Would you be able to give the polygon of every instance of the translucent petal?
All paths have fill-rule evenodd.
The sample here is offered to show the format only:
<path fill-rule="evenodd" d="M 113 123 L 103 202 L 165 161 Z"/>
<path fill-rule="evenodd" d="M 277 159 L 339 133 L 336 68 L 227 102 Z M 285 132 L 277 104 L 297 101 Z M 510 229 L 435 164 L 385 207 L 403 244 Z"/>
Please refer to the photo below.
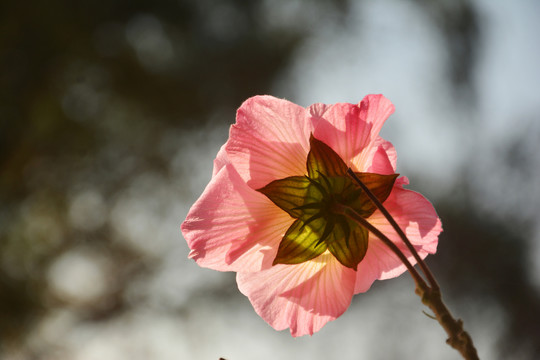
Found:
<path fill-rule="evenodd" d="M 398 174 L 387 175 L 383 175 L 371 173 L 354 173 L 358 178 L 375 196 L 380 202 L 384 202 L 388 197 L 393 189 L 394 184 Z M 349 205 L 364 218 L 371 216 L 376 209 L 376 207 L 364 191 L 360 191 L 360 192 L 354 201 L 350 201 Z M 351 195 L 358 193 L 358 191 L 354 191 Z"/>
<path fill-rule="evenodd" d="M 403 188 L 396 185 L 384 205 L 407 236 L 422 258 L 437 251 L 438 236 L 442 230 L 441 222 L 431 203 L 420 194 Z M 370 234 L 368 250 L 364 259 L 360 264 L 358 270 L 358 276 L 355 293 L 366 291 L 375 279 L 381 280 L 395 277 L 407 270 L 400 260 L 377 238 Z M 397 245 L 413 264 L 416 262 L 396 232 L 380 212 L 377 211 L 367 220 L 385 234 Z"/>
<path fill-rule="evenodd" d="M 345 176 L 348 167 L 335 151 L 328 146 L 328 145 L 312 136 L 310 136 L 310 150 L 307 159 L 307 166 L 308 176 L 314 179 L 318 177 L 320 173 L 321 173 L 327 176 Z"/>
<path fill-rule="evenodd" d="M 302 175 L 306 173 L 306 159 L 309 148 L 309 137 L 312 131 L 312 126 L 309 112 L 305 109 L 288 101 L 268 96 L 256 96 L 245 101 L 238 110 L 236 124 L 231 127 L 229 139 L 225 147 L 229 159 L 244 180 L 254 189 L 261 188 L 274 180 L 296 175 Z"/>
<path fill-rule="evenodd" d="M 378 136 L 380 129 L 390 114 L 394 111 L 394 107 L 390 101 L 381 95 L 368 95 L 357 105 L 352 104 L 340 103 L 331 106 L 325 111 L 321 120 L 317 122 L 314 132 L 314 136 L 325 143 L 333 149 L 347 164 L 362 151 L 371 146 L 371 144 Z M 367 171 L 367 169 L 361 168 L 357 168 L 358 171 Z"/>
<path fill-rule="evenodd" d="M 225 147 L 225 143 L 219 150 L 215 160 L 214 161 L 213 171 L 212 176 L 214 176 L 226 165 L 230 163 L 230 162 L 226 153 Z"/>
<path fill-rule="evenodd" d="M 387 175 L 395 173 L 396 169 L 397 155 L 394 146 L 389 142 L 380 137 L 376 137 L 372 143 L 351 160 L 351 167 L 357 171 L 361 171 Z"/>
<path fill-rule="evenodd" d="M 316 103 L 308 107 L 307 109 L 310 114 L 311 115 L 313 124 L 316 124 L 323 117 L 325 112 L 327 111 L 330 106 L 330 105 L 320 103 Z"/>
<path fill-rule="evenodd" d="M 310 335 L 319 330 L 329 321 L 336 319 L 346 310 L 350 303 L 353 294 L 355 278 L 355 272 L 351 269 L 342 266 L 330 253 L 327 252 L 313 260 L 296 265 L 277 265 L 269 269 L 256 273 L 238 273 L 237 280 L 240 291 L 249 298 L 256 312 L 276 330 L 281 330 L 289 328 L 293 336 Z"/>
<path fill-rule="evenodd" d="M 354 224 L 349 225 L 346 220 L 341 223 L 337 223 L 328 241 L 328 249 L 342 265 L 355 270 L 364 257 L 368 247 L 368 234 L 367 230 Z"/>
<path fill-rule="evenodd" d="M 275 259 L 272 264 L 298 264 L 315 258 L 323 253 L 327 247 L 325 242 L 321 241 L 320 235 L 323 231 L 326 224 L 324 219 L 319 218 L 307 225 L 301 220 L 296 220 L 287 231 L 281 242 Z"/>
<path fill-rule="evenodd" d="M 273 181 L 264 187 L 256 190 L 265 195 L 277 206 L 291 215 L 292 217 L 297 218 L 301 216 L 303 211 L 299 208 L 306 204 L 308 189 L 310 186 L 310 181 L 304 176 L 292 176 L 286 178 Z"/>
<path fill-rule="evenodd" d="M 280 241 L 283 235 L 292 222 L 290 216 L 277 207 L 262 194 L 249 188 L 230 164 L 225 166 L 214 176 L 201 196 L 191 208 L 182 226 L 182 231 L 191 250 L 190 257 L 194 259 L 199 265 L 221 271 L 257 271 L 266 267 L 270 267 L 276 253 Z"/>

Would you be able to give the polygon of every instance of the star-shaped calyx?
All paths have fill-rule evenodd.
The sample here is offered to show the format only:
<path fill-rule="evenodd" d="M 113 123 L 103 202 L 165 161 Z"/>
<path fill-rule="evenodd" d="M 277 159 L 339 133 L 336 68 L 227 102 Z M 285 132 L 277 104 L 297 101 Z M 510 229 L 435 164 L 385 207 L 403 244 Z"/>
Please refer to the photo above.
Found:
<path fill-rule="evenodd" d="M 347 175 L 348 167 L 338 154 L 327 145 L 310 135 L 310 150 L 307 157 L 307 176 L 293 176 L 273 181 L 258 191 L 264 194 L 275 204 L 295 219 L 283 237 L 273 264 L 298 264 L 315 258 L 328 250 L 342 265 L 356 270 L 358 265 L 365 255 L 368 247 L 368 231 L 346 216 L 334 210 L 337 204 L 351 208 L 365 219 L 373 214 L 376 207 L 361 188 Z M 386 175 L 362 172 L 356 172 L 359 178 L 382 203 L 389 196 L 398 174 Z"/>

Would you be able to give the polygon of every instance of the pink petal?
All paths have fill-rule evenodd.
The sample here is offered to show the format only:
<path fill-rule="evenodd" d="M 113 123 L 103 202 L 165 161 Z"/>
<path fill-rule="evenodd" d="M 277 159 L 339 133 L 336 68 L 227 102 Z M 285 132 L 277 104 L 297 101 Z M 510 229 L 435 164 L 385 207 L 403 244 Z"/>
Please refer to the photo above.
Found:
<path fill-rule="evenodd" d="M 182 226 L 182 231 L 187 241 L 188 245 L 192 250 L 189 257 L 194 259 L 201 266 L 223 271 L 258 271 L 263 268 L 270 267 L 276 253 L 281 238 L 293 221 L 291 217 L 272 203 L 266 196 L 248 187 L 230 164 L 222 167 L 212 179 L 203 193 L 190 210 Z"/>
<path fill-rule="evenodd" d="M 382 94 L 374 95 L 366 95 L 359 105 L 363 114 L 365 111 L 365 120 L 367 124 L 372 124 L 371 133 L 371 140 L 375 139 L 379 134 L 380 130 L 387 119 L 395 110 L 394 105 L 386 98 Z"/>
<path fill-rule="evenodd" d="M 276 330 L 290 329 L 292 336 L 311 335 L 322 328 L 326 323 L 335 319 L 345 312 L 352 299 L 356 275 L 355 271 L 341 265 L 328 251 L 313 260 L 296 265 L 277 265 L 264 271 L 251 273 L 237 273 L 237 281 L 240 291 L 249 298 L 256 312 Z"/>
<path fill-rule="evenodd" d="M 372 143 L 351 160 L 354 170 L 359 171 L 369 172 L 386 175 L 394 174 L 396 170 L 397 155 L 395 149 L 391 143 L 378 136 L 372 141 Z"/>
<path fill-rule="evenodd" d="M 368 291 L 375 280 L 381 280 L 396 277 L 406 271 L 406 267 L 392 251 L 381 241 L 370 233 L 368 251 L 357 269 L 357 277 L 355 287 L 355 294 Z M 406 248 L 405 244 L 397 243 L 398 247 L 408 257 L 413 265 L 415 261 Z"/>
<path fill-rule="evenodd" d="M 384 204 L 387 209 L 415 247 L 421 258 L 425 258 L 428 254 L 435 254 L 438 241 L 438 236 L 442 230 L 441 222 L 431 203 L 420 194 L 410 190 L 404 189 L 400 186 L 395 186 L 391 194 Z M 355 288 L 355 293 L 367 291 L 375 279 L 383 280 L 399 276 L 407 269 L 394 253 L 376 237 L 370 234 L 368 252 L 358 268 L 358 275 Z M 417 263 L 392 227 L 380 212 L 378 210 L 367 220 L 391 239 L 402 251 L 408 257 L 412 264 Z"/>
<path fill-rule="evenodd" d="M 231 127 L 230 136 L 225 148 L 229 159 L 243 179 L 254 189 L 260 188 L 275 180 L 294 175 L 303 175 L 306 171 L 306 159 L 309 148 L 309 138 L 312 128 L 309 111 L 288 101 L 268 96 L 256 96 L 245 101 L 238 110 L 236 124 Z"/>
<path fill-rule="evenodd" d="M 330 105 L 320 103 L 316 103 L 308 107 L 307 111 L 308 110 L 312 118 L 312 122 L 313 122 L 315 126 L 317 122 L 323 117 L 325 112 L 330 108 Z"/>
<path fill-rule="evenodd" d="M 230 163 L 225 148 L 225 144 L 221 146 L 220 150 L 219 150 L 215 160 L 214 159 L 214 164 L 212 176 L 213 177 L 226 165 Z"/>
<path fill-rule="evenodd" d="M 357 105 L 345 103 L 339 103 L 331 106 L 325 110 L 322 120 L 316 123 L 314 134 L 316 138 L 324 142 L 337 152 L 346 163 L 370 146 L 370 145 L 378 136 L 381 127 L 390 114 L 394 111 L 394 107 L 390 101 L 381 95 L 368 95 Z M 357 169 L 361 172 L 366 170 Z"/>

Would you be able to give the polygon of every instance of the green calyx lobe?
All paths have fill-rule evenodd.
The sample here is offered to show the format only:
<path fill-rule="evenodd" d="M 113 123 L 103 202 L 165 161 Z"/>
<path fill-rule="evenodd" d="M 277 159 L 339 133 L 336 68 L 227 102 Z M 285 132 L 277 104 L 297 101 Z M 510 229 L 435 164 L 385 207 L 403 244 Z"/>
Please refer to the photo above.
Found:
<path fill-rule="evenodd" d="M 293 176 L 273 181 L 258 191 L 264 194 L 275 204 L 295 219 L 283 237 L 273 264 L 298 264 L 315 258 L 327 250 L 343 265 L 355 270 L 367 252 L 368 244 L 368 231 L 347 217 L 334 211 L 336 204 L 350 207 L 366 219 L 375 212 L 376 208 L 365 193 L 347 174 L 348 167 L 335 151 L 312 135 L 310 139 L 310 149 L 307 159 L 307 176 Z M 381 202 L 385 201 L 390 194 L 398 174 L 388 175 L 361 172 L 356 174 Z"/>

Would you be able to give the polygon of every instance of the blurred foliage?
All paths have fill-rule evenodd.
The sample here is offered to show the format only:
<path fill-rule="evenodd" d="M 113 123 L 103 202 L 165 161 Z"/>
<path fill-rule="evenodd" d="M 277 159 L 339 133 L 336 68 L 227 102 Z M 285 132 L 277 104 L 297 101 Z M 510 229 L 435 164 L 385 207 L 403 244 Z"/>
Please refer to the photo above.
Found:
<path fill-rule="evenodd" d="M 169 0 L 145 1 L 138 0 L 82 1 L 53 0 L 45 2 L 0 1 L 0 319 L 0 355 L 25 346 L 28 333 L 51 308 L 72 307 L 87 321 L 110 318 L 130 309 L 123 292 L 127 284 L 152 272 L 156 259 L 151 255 L 115 240 L 120 236 L 103 217 L 108 215 L 121 190 L 142 174 L 155 174 L 167 178 L 170 174 L 171 153 L 167 148 L 168 137 L 183 130 L 232 123 L 236 107 L 247 97 L 268 92 L 274 80 L 287 66 L 298 46 L 324 21 L 339 23 L 346 17 L 349 1 L 314 1 Z M 525 270 L 526 244 L 521 235 L 508 232 L 504 225 L 476 215 L 475 207 L 469 203 L 464 207 L 442 206 L 441 213 L 445 227 L 439 254 L 432 262 L 455 298 L 472 298 L 499 304 L 509 319 L 507 332 L 511 341 L 503 345 L 510 354 L 516 346 L 528 347 L 531 354 L 539 355 L 539 322 L 534 320 L 539 311 L 538 294 L 527 279 Z M 471 87 L 478 27 L 474 9 L 469 2 L 434 2 L 415 0 L 436 23 L 449 50 L 448 62 L 449 78 L 458 87 Z M 113 283 L 103 299 L 89 303 L 78 304 L 55 294 L 48 284 L 47 273 L 62 255 L 74 249 L 108 261 L 108 275 Z M 82 219 L 74 209 L 78 198 L 94 204 Z M 280 20 L 284 14 L 295 21 L 285 22 Z M 459 267 L 453 266 L 459 256 Z"/>
<path fill-rule="evenodd" d="M 487 212 L 480 211 L 464 197 L 461 205 L 457 206 L 448 201 L 437 204 L 439 214 L 443 220 L 444 229 L 436 257 L 427 260 L 441 282 L 445 297 L 462 304 L 462 308 L 466 308 L 469 301 L 479 302 L 480 307 L 502 309 L 501 318 L 504 317 L 506 328 L 502 330 L 504 340 L 500 344 L 501 358 L 537 358 L 540 353 L 540 345 L 537 340 L 540 336 L 540 323 L 537 318 L 540 313 L 540 295 L 529 276 L 530 270 L 527 241 L 523 232 L 517 231 Z"/>
<path fill-rule="evenodd" d="M 265 15 L 270 3 L 262 1 L 169 1 L 55 1 L 46 2 L 0 2 L 0 212 L 0 350 L 22 344 L 27 333 L 50 307 L 71 306 L 47 288 L 46 272 L 59 256 L 72 248 L 94 248 L 117 264 L 113 276 L 118 287 L 108 299 L 84 308 L 87 317 L 99 317 L 123 309 L 122 286 L 136 274 L 150 271 L 146 264 L 147 254 L 137 253 L 113 240 L 118 236 L 107 222 L 93 226 L 73 226 L 69 208 L 74 196 L 87 188 L 105 201 L 104 212 L 109 211 L 115 195 L 139 174 L 157 172 L 167 176 L 171 155 L 158 146 L 174 131 L 201 126 L 208 122 L 230 123 L 236 109 L 243 100 L 254 94 L 267 92 L 274 78 L 286 65 L 297 45 L 312 31 L 315 20 L 330 13 L 342 17 L 346 3 L 321 0 L 312 20 L 301 27 L 286 28 L 274 25 Z M 291 10 L 300 12 L 301 2 Z"/>
<path fill-rule="evenodd" d="M 416 0 L 417 3 L 424 7 L 431 21 L 439 28 L 442 39 L 447 49 L 448 69 L 448 77 L 450 81 L 454 86 L 456 95 L 460 95 L 460 100 L 465 101 L 472 94 L 473 74 L 478 54 L 478 44 L 480 36 L 479 19 L 474 4 L 468 0 L 442 1 Z"/>

